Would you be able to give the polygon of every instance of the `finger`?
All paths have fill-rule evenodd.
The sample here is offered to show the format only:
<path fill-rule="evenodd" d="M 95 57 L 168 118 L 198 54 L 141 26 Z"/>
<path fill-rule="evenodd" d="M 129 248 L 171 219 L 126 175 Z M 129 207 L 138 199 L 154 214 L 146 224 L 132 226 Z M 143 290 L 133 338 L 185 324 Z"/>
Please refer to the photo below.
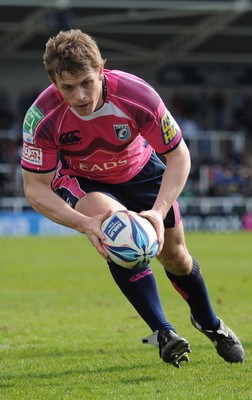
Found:
<path fill-rule="evenodd" d="M 107 261 L 109 260 L 109 256 L 105 249 L 101 243 L 100 243 L 95 246 L 100 255 Z"/>
<path fill-rule="evenodd" d="M 156 255 L 158 256 L 161 252 L 163 247 L 163 242 L 157 242 L 159 243 L 158 248 Z"/>
<path fill-rule="evenodd" d="M 107 252 L 106 251 L 106 250 L 102 244 L 102 240 L 100 239 L 101 235 L 100 233 L 99 236 L 93 235 L 88 236 L 88 238 L 93 246 L 94 246 L 100 255 L 106 260 L 108 260 L 109 257 Z"/>

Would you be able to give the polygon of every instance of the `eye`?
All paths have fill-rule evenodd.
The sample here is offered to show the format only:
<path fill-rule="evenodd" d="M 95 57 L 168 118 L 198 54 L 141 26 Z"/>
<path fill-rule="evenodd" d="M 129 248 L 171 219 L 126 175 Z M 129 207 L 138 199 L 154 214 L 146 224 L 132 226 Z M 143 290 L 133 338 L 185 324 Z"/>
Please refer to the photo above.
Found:
<path fill-rule="evenodd" d="M 91 86 L 93 82 L 92 80 L 87 80 L 83 82 L 82 83 L 82 87 L 85 87 L 86 88 Z"/>
<path fill-rule="evenodd" d="M 72 86 L 66 85 L 68 86 L 64 86 L 63 85 L 62 90 L 67 91 L 71 91 L 72 90 Z"/>

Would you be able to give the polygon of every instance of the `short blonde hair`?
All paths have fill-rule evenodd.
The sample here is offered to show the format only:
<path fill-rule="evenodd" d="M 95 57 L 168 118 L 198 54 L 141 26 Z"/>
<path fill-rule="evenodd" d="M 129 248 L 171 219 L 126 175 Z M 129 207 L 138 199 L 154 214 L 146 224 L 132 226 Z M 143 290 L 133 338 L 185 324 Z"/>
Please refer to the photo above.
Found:
<path fill-rule="evenodd" d="M 88 71 L 91 69 L 98 71 L 100 70 L 101 66 L 105 64 L 106 60 L 102 59 L 100 51 L 94 39 L 89 35 L 84 33 L 78 29 L 74 29 L 67 31 L 61 31 L 54 37 L 50 38 L 46 44 L 46 47 L 43 59 L 46 71 L 51 81 L 55 83 L 56 75 L 62 77 L 64 70 L 74 76 L 76 76 L 82 71 Z"/>

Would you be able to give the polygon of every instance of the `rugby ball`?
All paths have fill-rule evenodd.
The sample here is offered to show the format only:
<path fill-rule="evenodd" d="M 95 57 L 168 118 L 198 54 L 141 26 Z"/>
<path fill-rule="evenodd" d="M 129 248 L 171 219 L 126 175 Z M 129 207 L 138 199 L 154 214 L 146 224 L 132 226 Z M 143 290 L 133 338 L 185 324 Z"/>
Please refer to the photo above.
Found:
<path fill-rule="evenodd" d="M 104 221 L 101 228 L 105 236 L 105 238 L 102 243 L 112 261 L 121 266 L 128 269 L 139 268 L 146 266 L 156 254 L 158 248 L 158 244 L 156 232 L 154 228 L 150 222 L 133 211 L 123 210 L 115 212 Z"/>

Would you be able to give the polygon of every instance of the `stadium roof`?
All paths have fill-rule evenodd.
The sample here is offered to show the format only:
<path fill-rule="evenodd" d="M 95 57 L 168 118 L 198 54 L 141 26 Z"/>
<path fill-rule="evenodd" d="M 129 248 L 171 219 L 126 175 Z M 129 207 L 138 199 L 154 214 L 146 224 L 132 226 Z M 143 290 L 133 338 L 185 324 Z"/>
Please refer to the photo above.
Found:
<path fill-rule="evenodd" d="M 214 1 L 200 0 L 191 1 L 148 0 L 19 0 L 0 0 L 0 57 L 5 60 L 34 60 L 41 59 L 46 41 L 60 29 L 75 27 L 79 28 L 95 37 L 101 49 L 103 57 L 120 68 L 124 66 L 130 67 L 148 65 L 160 69 L 166 65 L 207 63 L 234 64 L 252 64 L 252 0 L 218 0 Z"/>

